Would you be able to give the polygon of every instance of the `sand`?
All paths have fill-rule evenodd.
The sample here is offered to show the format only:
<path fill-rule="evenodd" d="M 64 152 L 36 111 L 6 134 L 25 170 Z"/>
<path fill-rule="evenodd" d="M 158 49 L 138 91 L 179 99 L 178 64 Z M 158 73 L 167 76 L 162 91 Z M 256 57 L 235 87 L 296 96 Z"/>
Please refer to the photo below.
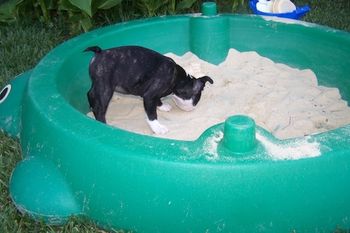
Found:
<path fill-rule="evenodd" d="M 167 138 L 182 140 L 195 140 L 208 128 L 215 124 L 223 122 L 227 117 L 237 114 L 244 114 L 253 118 L 258 125 L 271 132 L 276 138 L 283 139 L 301 137 L 334 129 L 350 123 L 350 110 L 346 101 L 342 100 L 337 88 L 326 87 L 318 85 L 317 78 L 313 71 L 309 69 L 301 70 L 293 68 L 283 64 L 277 63 L 254 52 L 241 52 L 231 49 L 226 60 L 218 66 L 213 65 L 201 60 L 190 52 L 180 57 L 173 54 L 165 54 L 171 57 L 189 73 L 197 77 L 204 75 L 212 77 L 214 81 L 213 85 L 207 84 L 202 94 L 202 98 L 194 111 L 185 112 L 176 107 L 170 97 L 165 97 L 162 101 L 171 105 L 173 109 L 169 112 L 162 112 L 158 110 L 158 119 L 160 123 L 168 127 L 169 131 L 166 135 L 154 135 L 145 121 L 146 115 L 143 108 L 142 98 L 115 93 L 109 106 L 107 114 L 107 123 L 113 126 L 133 132 Z"/>

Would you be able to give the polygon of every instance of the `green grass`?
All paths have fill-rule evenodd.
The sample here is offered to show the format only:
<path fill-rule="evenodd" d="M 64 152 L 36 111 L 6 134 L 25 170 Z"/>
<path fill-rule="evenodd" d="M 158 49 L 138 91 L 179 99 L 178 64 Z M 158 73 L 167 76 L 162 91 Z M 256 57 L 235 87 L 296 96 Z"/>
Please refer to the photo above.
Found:
<path fill-rule="evenodd" d="M 324 0 L 295 0 L 294 2 L 299 5 L 308 4 L 312 10 L 307 14 L 303 20 L 319 24 L 324 25 L 342 30 L 350 31 L 350 1 L 346 0 L 334 0 L 330 1 Z"/>
<path fill-rule="evenodd" d="M 4 86 L 8 81 L 17 75 L 33 67 L 44 55 L 58 44 L 71 37 L 64 21 L 58 20 L 49 26 L 36 22 L 21 22 L 10 25 L 0 25 L 0 87 Z M 48 226 L 43 223 L 36 222 L 27 217 L 19 213 L 13 205 L 9 197 L 8 186 L 10 175 L 15 165 L 21 158 L 21 154 L 18 141 L 11 139 L 0 132 L 0 232 L 87 232 L 103 232 L 91 222 L 80 218 L 72 218 L 66 225 L 57 227 Z M 350 31 L 350 1 L 346 0 L 335 0 L 331 1 L 327 0 L 295 0 L 298 5 L 307 4 L 311 6 L 312 10 L 304 19 L 304 20 L 329 26 L 344 30 Z M 225 1 L 219 1 L 220 5 L 220 11 L 231 11 L 230 1 Z M 116 17 L 105 18 L 101 16 L 98 23 L 101 25 L 107 21 L 111 23 Z M 248 7 L 240 7 L 238 12 L 249 12 Z M 123 19 L 130 19 L 131 15 L 126 15 Z"/>

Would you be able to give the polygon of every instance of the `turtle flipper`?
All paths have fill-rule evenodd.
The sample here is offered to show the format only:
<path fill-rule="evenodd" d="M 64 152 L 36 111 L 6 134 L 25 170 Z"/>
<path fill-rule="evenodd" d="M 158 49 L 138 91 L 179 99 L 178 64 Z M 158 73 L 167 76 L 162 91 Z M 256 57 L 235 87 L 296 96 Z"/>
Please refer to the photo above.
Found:
<path fill-rule="evenodd" d="M 20 211 L 28 214 L 37 220 L 44 221 L 50 224 L 59 224 L 65 222 L 70 216 L 81 214 L 81 209 L 62 174 L 53 163 L 44 159 L 30 156 L 28 158 L 18 163 L 12 174 L 10 182 L 10 194 L 16 206 Z"/>

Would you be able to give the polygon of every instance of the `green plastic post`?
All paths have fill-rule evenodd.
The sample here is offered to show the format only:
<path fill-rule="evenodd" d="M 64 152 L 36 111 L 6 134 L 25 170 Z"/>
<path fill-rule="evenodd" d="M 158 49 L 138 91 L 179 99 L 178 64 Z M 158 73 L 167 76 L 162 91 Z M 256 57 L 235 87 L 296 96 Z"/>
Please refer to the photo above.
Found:
<path fill-rule="evenodd" d="M 202 15 L 200 16 L 191 18 L 190 23 L 190 50 L 203 60 L 210 61 L 211 63 L 218 64 L 222 62 L 226 58 L 229 48 L 230 39 L 229 32 L 229 21 L 224 17 L 218 17 L 216 8 L 216 4 L 213 2 L 207 2 L 202 4 Z"/>
<path fill-rule="evenodd" d="M 235 154 L 240 154 L 247 153 L 253 151 L 256 147 L 255 124 L 254 120 L 247 116 L 240 115 L 236 115 L 228 118 L 225 122 L 224 127 L 224 137 L 223 142 L 225 147 Z"/>
<path fill-rule="evenodd" d="M 202 15 L 207 16 L 212 16 L 217 14 L 217 7 L 215 2 L 206 2 L 202 4 L 201 9 Z"/>

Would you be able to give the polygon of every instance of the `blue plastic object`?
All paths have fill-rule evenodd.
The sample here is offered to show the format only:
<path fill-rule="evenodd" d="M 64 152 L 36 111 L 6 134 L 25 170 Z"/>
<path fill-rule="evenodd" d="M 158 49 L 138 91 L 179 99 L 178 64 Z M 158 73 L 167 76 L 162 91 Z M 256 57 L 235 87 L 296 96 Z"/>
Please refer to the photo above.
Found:
<path fill-rule="evenodd" d="M 295 19 L 299 19 L 303 17 L 304 15 L 310 11 L 310 7 L 307 5 L 300 7 L 296 7 L 296 10 L 292 12 L 286 13 L 268 13 L 257 10 L 256 5 L 258 1 L 259 0 L 250 0 L 249 5 L 254 14 L 266 16 L 274 16 L 286 18 Z"/>

